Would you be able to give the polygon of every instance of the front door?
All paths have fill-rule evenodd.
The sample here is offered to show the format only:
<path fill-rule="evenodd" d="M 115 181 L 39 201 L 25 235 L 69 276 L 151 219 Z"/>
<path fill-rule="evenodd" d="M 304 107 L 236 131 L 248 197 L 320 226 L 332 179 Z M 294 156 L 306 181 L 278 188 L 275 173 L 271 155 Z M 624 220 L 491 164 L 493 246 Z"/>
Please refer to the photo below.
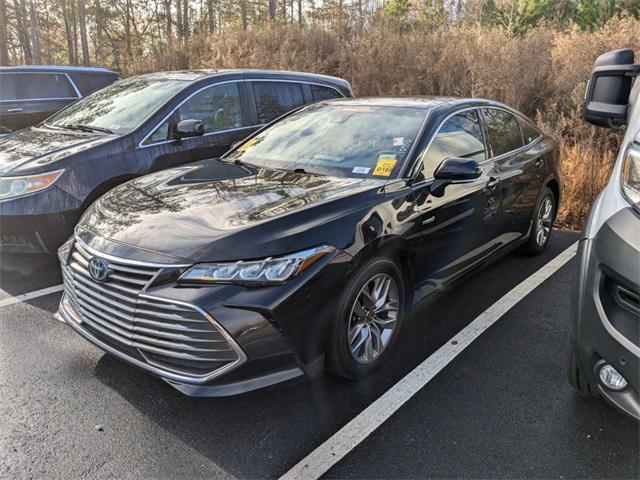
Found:
<path fill-rule="evenodd" d="M 211 85 L 194 94 L 183 103 L 148 137 L 143 142 L 141 148 L 150 150 L 152 158 L 152 171 L 157 171 L 207 158 L 219 157 L 231 148 L 234 143 L 243 139 L 255 130 L 243 112 L 242 82 L 226 82 Z M 205 132 L 203 136 L 175 140 L 173 133 L 178 122 L 189 119 L 203 121 Z"/>

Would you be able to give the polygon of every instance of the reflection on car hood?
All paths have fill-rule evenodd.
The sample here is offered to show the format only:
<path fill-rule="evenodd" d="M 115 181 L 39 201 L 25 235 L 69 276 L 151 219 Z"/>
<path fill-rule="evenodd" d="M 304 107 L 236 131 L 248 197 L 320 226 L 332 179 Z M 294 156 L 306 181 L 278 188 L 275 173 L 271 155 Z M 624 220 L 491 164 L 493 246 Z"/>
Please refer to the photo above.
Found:
<path fill-rule="evenodd" d="M 232 164 L 217 160 L 209 160 L 187 166 L 161 172 L 133 180 L 109 192 L 91 207 L 79 223 L 79 227 L 111 240 L 167 255 L 198 261 L 241 259 L 259 252 L 261 256 L 277 255 L 286 252 L 296 234 L 324 223 L 363 203 L 356 195 L 371 191 L 376 192 L 385 183 L 379 180 L 342 178 L 264 169 Z M 342 201 L 344 205 L 330 207 L 327 203 Z"/>
<path fill-rule="evenodd" d="M 33 170 L 39 167 L 50 166 L 54 169 L 56 162 L 70 155 L 106 142 L 112 140 L 114 136 L 106 136 L 100 133 L 87 133 L 61 129 L 54 129 L 38 127 L 30 127 L 0 138 L 0 175 L 11 173 L 18 176 L 20 170 Z"/>

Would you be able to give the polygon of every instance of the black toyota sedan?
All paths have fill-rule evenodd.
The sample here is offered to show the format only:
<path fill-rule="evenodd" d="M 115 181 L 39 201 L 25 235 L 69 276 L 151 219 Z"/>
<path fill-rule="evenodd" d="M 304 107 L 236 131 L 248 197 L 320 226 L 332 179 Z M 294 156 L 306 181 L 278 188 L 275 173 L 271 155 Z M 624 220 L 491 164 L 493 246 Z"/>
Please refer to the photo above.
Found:
<path fill-rule="evenodd" d="M 406 99 L 348 99 L 323 102 L 302 108 L 261 130 L 221 158 L 210 159 L 139 178 L 114 189 L 92 205 L 76 227 L 75 236 L 59 249 L 65 285 L 58 315 L 81 336 L 116 357 L 160 377 L 187 395 L 216 396 L 235 394 L 298 377 L 312 376 L 325 368 L 340 376 L 356 380 L 370 374 L 388 359 L 409 308 L 434 298 L 467 274 L 517 247 L 529 254 L 541 253 L 549 238 L 559 198 L 558 143 L 538 130 L 528 118 L 504 105 L 483 99 L 411 98 Z"/>
<path fill-rule="evenodd" d="M 316 74 L 252 70 L 190 71 L 156 73 L 129 78 L 115 83 L 80 100 L 36 126 L 24 129 L 0 139 L 0 251 L 29 252 L 55 251 L 69 236 L 81 214 L 94 200 L 110 189 L 134 177 L 199 160 L 222 155 L 235 143 L 286 112 L 314 101 L 352 96 L 351 86 L 345 80 Z"/>

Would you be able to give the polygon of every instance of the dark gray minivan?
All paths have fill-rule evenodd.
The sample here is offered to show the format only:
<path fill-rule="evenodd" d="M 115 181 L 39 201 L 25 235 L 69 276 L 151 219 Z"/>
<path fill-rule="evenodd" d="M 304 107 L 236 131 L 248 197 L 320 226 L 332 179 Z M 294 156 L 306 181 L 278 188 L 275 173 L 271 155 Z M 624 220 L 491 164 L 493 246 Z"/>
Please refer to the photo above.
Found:
<path fill-rule="evenodd" d="M 69 104 L 93 92 L 110 84 L 119 79 L 119 74 L 103 68 L 91 67 L 39 66 L 4 67 L 0 68 L 0 135 L 5 135 L 12 132 L 38 123 Z"/>

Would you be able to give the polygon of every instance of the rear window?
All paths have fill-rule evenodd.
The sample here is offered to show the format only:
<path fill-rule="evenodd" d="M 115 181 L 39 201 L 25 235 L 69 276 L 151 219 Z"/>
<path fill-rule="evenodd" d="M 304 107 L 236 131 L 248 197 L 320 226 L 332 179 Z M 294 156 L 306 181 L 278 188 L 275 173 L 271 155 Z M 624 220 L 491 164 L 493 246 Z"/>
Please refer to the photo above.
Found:
<path fill-rule="evenodd" d="M 333 88 L 317 85 L 311 85 L 311 91 L 313 100 L 316 101 L 328 100 L 338 98 L 342 98 L 342 95 Z"/>
<path fill-rule="evenodd" d="M 524 119 L 520 118 L 519 121 L 523 136 L 525 145 L 532 142 L 541 136 L 541 133 L 537 129 Z"/>
<path fill-rule="evenodd" d="M 5 73 L 0 75 L 0 100 L 15 100 L 76 98 L 77 94 L 66 75 L 54 73 Z"/>
<path fill-rule="evenodd" d="M 268 123 L 291 110 L 303 105 L 304 101 L 302 87 L 299 83 L 279 82 L 254 82 L 253 87 L 257 110 L 258 124 L 263 124 Z"/>

